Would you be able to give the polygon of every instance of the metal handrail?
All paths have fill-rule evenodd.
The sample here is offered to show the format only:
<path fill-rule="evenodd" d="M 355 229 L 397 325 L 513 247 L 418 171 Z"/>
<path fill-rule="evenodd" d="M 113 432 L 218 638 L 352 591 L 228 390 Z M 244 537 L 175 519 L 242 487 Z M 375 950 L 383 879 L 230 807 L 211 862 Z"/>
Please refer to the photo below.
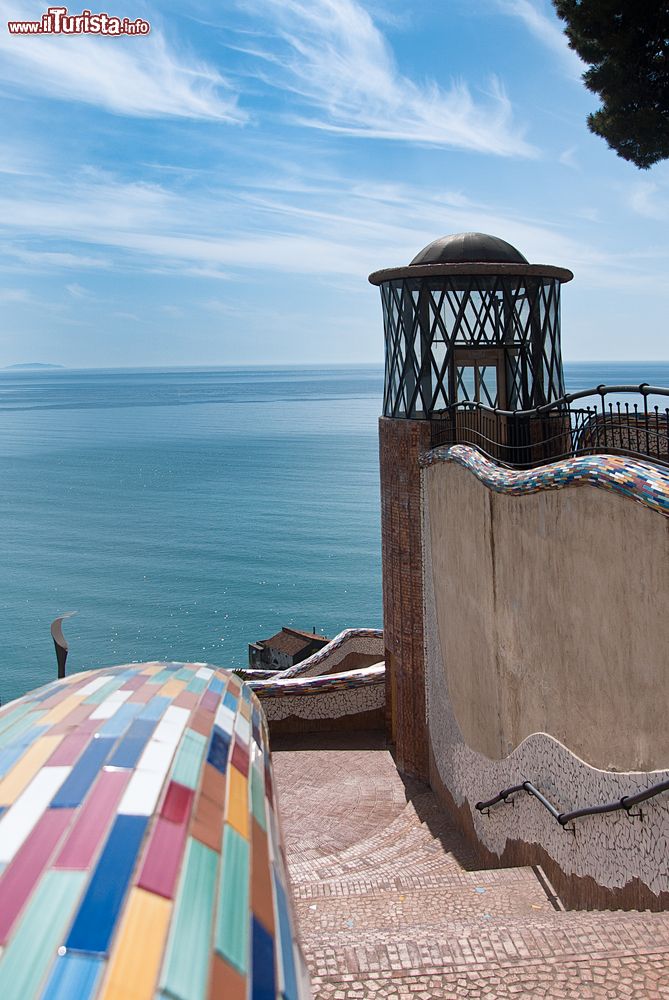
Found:
<path fill-rule="evenodd" d="M 481 409 L 500 416 L 506 416 L 527 417 L 544 413 L 570 404 L 576 400 L 596 396 L 602 396 L 612 393 L 638 393 L 643 396 L 656 395 L 669 396 L 669 387 L 660 387 L 652 386 L 647 383 L 643 383 L 636 385 L 610 385 L 601 384 L 592 388 L 574 393 L 567 393 L 558 399 L 534 408 L 507 410 L 495 407 L 491 407 L 484 403 L 473 401 L 463 401 L 453 404 L 444 411 L 445 413 L 457 409 Z M 438 410 L 434 415 L 439 418 Z"/>
<path fill-rule="evenodd" d="M 530 409 L 506 410 L 475 401 L 461 401 L 431 415 L 432 446 L 462 444 L 474 446 L 497 463 L 513 468 L 527 468 L 578 455 L 605 453 L 620 454 L 669 466 L 669 388 L 642 383 L 638 385 L 601 385 L 567 394 L 552 402 Z M 637 394 L 638 400 L 607 400 L 607 396 Z M 649 396 L 666 398 L 668 406 L 662 408 L 656 403 L 649 405 Z M 573 404 L 588 399 L 593 402 L 579 406 Z"/>
<path fill-rule="evenodd" d="M 559 824 L 564 828 L 571 822 L 586 816 L 603 814 L 622 810 L 629 814 L 633 807 L 665 791 L 669 791 L 669 779 L 648 787 L 638 792 L 607 803 L 564 812 L 560 812 L 530 781 L 508 787 L 489 800 L 477 802 L 475 808 L 481 813 L 486 812 L 493 806 L 501 802 L 507 802 L 512 795 L 523 791 L 535 798 L 541 803 Z"/>

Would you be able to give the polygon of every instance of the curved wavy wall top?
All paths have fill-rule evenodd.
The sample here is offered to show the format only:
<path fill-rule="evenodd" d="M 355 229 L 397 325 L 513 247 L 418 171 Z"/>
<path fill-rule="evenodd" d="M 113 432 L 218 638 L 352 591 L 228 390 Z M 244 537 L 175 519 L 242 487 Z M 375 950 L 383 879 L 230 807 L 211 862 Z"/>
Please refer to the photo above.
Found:
<path fill-rule="evenodd" d="M 669 520 L 659 512 L 669 508 L 669 476 L 652 466 L 607 456 L 594 456 L 523 473 L 512 473 L 484 460 L 475 450 L 461 447 L 428 455 L 423 474 L 434 607 L 442 661 L 454 714 L 467 746 L 495 760 L 504 758 L 532 733 L 547 732 L 591 765 L 608 770 L 650 770 L 669 766 L 669 729 L 666 724 L 666 688 L 669 642 Z"/>
<path fill-rule="evenodd" d="M 292 677 L 313 676 L 353 669 L 357 669 L 383 661 L 384 654 L 383 633 L 382 629 L 364 628 L 350 628 L 342 631 L 320 650 L 282 673 L 285 678 Z"/>
<path fill-rule="evenodd" d="M 318 652 L 290 668 L 273 672 L 246 670 L 238 672 L 262 701 L 266 718 L 273 724 L 273 732 L 293 732 L 291 720 L 297 725 L 297 732 L 345 727 L 360 725 L 364 728 L 375 728 L 381 723 L 385 700 L 385 672 L 383 630 L 366 628 L 351 628 L 341 632 Z M 278 722 L 288 722 L 279 730 L 275 727 Z"/>
<path fill-rule="evenodd" d="M 348 628 L 339 633 L 318 651 L 293 666 L 280 671 L 246 668 L 240 668 L 235 672 L 254 688 L 257 681 L 274 680 L 281 678 L 292 678 L 318 676 L 325 674 L 360 668 L 382 662 L 384 657 L 383 630 L 371 628 Z"/>

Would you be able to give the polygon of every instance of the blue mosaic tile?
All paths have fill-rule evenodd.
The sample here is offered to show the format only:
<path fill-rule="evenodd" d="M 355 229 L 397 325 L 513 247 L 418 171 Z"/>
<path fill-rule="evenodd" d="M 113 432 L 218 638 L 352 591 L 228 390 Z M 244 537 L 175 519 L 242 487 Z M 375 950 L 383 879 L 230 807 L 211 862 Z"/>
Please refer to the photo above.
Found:
<path fill-rule="evenodd" d="M 579 485 L 590 485 L 619 494 L 662 514 L 669 515 L 669 470 L 652 464 L 623 456 L 602 454 L 575 457 L 529 470 L 513 470 L 495 463 L 470 446 L 455 445 L 435 449 L 421 456 L 420 463 L 424 468 L 442 462 L 455 462 L 475 474 L 480 481 L 493 491 L 511 495 L 521 495 Z"/>

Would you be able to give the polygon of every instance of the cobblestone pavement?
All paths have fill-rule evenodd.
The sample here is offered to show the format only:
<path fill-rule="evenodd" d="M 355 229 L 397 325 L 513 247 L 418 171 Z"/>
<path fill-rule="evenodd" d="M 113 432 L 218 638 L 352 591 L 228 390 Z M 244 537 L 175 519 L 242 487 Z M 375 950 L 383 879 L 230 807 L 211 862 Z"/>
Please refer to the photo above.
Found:
<path fill-rule="evenodd" d="M 273 740 L 273 758 L 279 807 L 302 942 L 312 977 L 315 997 L 330 1000 L 401 998 L 556 998 L 594 1000 L 602 998 L 669 999 L 669 914 L 626 912 L 558 912 L 551 903 L 532 868 L 478 870 L 475 856 L 452 828 L 426 785 L 402 780 L 379 736 L 329 738 L 305 737 Z"/>

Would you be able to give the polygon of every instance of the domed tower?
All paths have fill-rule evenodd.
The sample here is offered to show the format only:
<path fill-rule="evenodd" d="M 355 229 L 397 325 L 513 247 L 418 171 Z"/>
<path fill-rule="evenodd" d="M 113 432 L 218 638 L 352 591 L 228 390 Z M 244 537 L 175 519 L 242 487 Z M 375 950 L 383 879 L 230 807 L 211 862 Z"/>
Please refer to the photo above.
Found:
<path fill-rule="evenodd" d="M 385 335 L 385 376 L 383 414 L 380 423 L 384 627 L 389 725 L 401 771 L 426 779 L 428 771 L 425 713 L 422 557 L 422 530 L 419 455 L 430 448 L 435 427 L 446 421 L 453 443 L 468 420 L 468 409 L 453 410 L 456 404 L 481 404 L 507 411 L 532 409 L 564 396 L 560 335 L 560 285 L 574 277 L 569 270 L 547 265 L 531 265 L 518 250 L 502 239 L 481 233 L 460 233 L 433 241 L 407 265 L 373 272 L 368 279 L 381 289 Z M 518 424 L 511 420 L 504 433 L 505 449 L 513 446 Z"/>

